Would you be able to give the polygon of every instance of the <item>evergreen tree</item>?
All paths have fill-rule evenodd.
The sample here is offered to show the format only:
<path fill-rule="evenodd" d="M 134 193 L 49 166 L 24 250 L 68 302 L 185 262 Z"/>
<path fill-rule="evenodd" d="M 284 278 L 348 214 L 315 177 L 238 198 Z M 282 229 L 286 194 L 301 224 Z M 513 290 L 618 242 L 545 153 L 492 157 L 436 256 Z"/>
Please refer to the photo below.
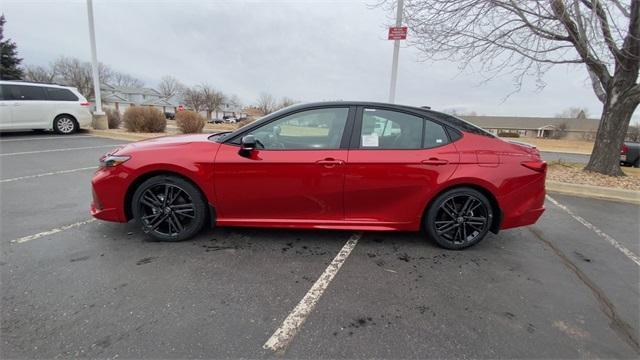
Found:
<path fill-rule="evenodd" d="M 19 67 L 19 65 L 23 59 L 18 57 L 17 46 L 11 39 L 4 39 L 3 30 L 6 21 L 4 15 L 0 15 L 0 79 L 5 80 L 18 80 L 23 78 L 23 69 Z"/>

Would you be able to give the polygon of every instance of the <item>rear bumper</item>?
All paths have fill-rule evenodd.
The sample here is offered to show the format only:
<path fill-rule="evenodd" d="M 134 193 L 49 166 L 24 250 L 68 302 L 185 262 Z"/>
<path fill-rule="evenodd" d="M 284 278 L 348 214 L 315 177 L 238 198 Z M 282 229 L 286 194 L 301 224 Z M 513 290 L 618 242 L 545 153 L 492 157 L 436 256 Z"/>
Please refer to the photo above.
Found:
<path fill-rule="evenodd" d="M 92 117 L 91 113 L 87 110 L 85 111 L 80 111 L 77 115 L 76 117 L 80 128 L 87 128 L 91 127 L 92 123 Z"/>
<path fill-rule="evenodd" d="M 545 187 L 545 175 L 541 176 L 529 184 L 518 189 L 505 196 L 497 198 L 503 213 L 503 218 L 500 227 L 501 230 L 530 225 L 536 223 L 545 210 L 544 205 L 546 192 Z"/>

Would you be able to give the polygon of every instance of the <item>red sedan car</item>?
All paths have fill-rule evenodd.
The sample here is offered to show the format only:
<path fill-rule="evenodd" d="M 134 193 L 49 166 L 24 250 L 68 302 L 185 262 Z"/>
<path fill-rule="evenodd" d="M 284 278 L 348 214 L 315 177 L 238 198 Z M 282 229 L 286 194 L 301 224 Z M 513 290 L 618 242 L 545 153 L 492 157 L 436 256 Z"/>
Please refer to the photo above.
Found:
<path fill-rule="evenodd" d="M 125 222 L 135 219 L 149 236 L 155 240 L 178 241 L 192 237 L 205 226 L 234 226 L 389 231 L 417 231 L 424 228 L 428 237 L 447 249 L 461 249 L 478 243 L 487 233 L 535 223 L 544 211 L 546 165 L 535 148 L 528 145 L 504 141 L 481 129 L 453 116 L 422 108 L 376 103 L 344 102 L 326 102 L 292 106 L 269 115 L 258 121 L 232 132 L 163 137 L 132 143 L 116 149 L 100 158 L 101 166 L 92 180 L 93 192 L 92 215 L 102 220 Z"/>

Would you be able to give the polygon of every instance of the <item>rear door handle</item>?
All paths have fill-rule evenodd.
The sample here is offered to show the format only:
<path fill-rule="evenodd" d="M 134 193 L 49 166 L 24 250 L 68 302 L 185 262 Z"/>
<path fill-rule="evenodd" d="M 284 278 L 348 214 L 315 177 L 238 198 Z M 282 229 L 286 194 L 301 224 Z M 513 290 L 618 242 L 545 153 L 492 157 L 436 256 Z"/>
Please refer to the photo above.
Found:
<path fill-rule="evenodd" d="M 445 165 L 449 163 L 449 161 L 447 160 L 435 158 L 431 158 L 426 160 L 421 161 L 422 164 L 429 165 Z"/>
<path fill-rule="evenodd" d="M 344 161 L 342 160 L 330 158 L 326 158 L 326 159 L 316 161 L 316 164 L 319 164 L 324 166 L 328 168 L 335 167 L 333 166 L 344 164 Z"/>

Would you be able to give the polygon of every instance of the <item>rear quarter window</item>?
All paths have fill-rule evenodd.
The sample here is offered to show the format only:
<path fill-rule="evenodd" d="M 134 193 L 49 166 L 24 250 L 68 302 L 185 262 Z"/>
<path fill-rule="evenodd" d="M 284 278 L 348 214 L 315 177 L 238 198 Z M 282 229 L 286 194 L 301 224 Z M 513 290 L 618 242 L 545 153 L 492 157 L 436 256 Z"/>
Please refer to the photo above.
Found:
<path fill-rule="evenodd" d="M 46 89 L 47 99 L 53 101 L 79 101 L 78 97 L 69 90 L 61 88 L 51 88 L 47 87 Z"/>
<path fill-rule="evenodd" d="M 442 125 L 436 123 L 428 120 L 425 120 L 423 143 L 423 148 L 431 148 L 441 146 L 446 144 L 450 142 L 447 133 Z"/>

